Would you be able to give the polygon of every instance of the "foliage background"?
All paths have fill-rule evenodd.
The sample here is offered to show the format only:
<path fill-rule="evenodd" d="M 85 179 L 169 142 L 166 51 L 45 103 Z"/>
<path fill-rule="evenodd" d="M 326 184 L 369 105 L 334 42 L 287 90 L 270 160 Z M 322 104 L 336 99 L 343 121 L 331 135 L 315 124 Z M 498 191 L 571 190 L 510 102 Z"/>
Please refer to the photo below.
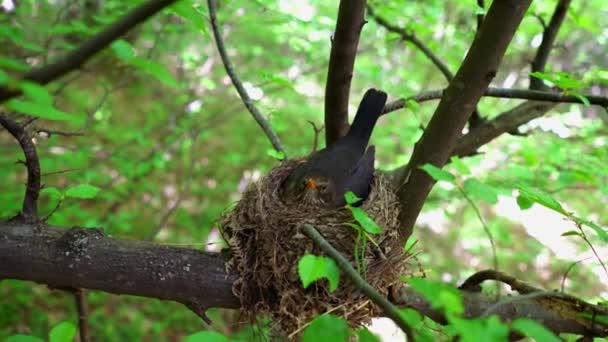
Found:
<path fill-rule="evenodd" d="M 77 120 L 62 122 L 39 120 L 33 125 L 42 131 L 35 136 L 46 188 L 62 189 L 88 183 L 103 189 L 94 200 L 65 199 L 48 223 L 64 226 L 104 227 L 113 236 L 217 249 L 222 245 L 214 221 L 239 198 L 240 191 L 277 164 L 268 141 L 243 106 L 224 71 L 209 30 L 205 2 L 183 0 L 145 23 L 75 72 L 50 85 L 56 108 L 73 115 Z M 586 259 L 569 273 L 566 289 L 588 299 L 605 298 L 608 279 L 586 245 L 574 237 L 560 237 L 567 221 L 539 209 L 526 217 L 514 206 L 513 185 L 518 182 L 545 190 L 578 215 L 608 227 L 608 216 L 604 210 L 608 197 L 607 114 L 601 108 L 562 103 L 548 115 L 525 126 L 530 134 L 524 137 L 505 135 L 484 147 L 482 155 L 464 159 L 476 178 L 502 195 L 495 205 L 473 198 L 495 239 L 500 269 L 548 289 L 559 288 L 565 271 L 573 262 Z M 246 87 L 285 144 L 290 157 L 310 152 L 315 134 L 307 120 L 322 126 L 324 84 L 337 3 L 322 1 L 223 1 L 218 11 L 229 53 Z M 21 68 L 40 65 L 58 58 L 140 2 L 136 1 L 95 1 L 86 0 L 22 1 L 11 11 L 6 0 L 0 16 L 0 80 Z M 471 205 L 454 187 L 440 183 L 429 198 L 415 234 L 420 261 L 428 277 L 457 284 L 476 270 L 493 267 L 489 242 Z M 377 86 L 396 98 L 446 86 L 446 80 L 420 52 L 369 19 L 362 32 L 350 99 L 353 110 L 365 89 Z M 200 319 L 179 304 L 88 291 L 91 330 L 94 340 L 173 340 L 201 329 Z M 548 65 L 551 72 L 565 71 L 581 82 L 585 92 L 607 96 L 608 66 L 605 55 L 608 45 L 608 11 L 603 0 L 573 1 Z M 476 7 L 473 1 L 437 1 L 372 1 L 378 13 L 392 22 L 411 30 L 455 72 L 474 36 Z M 0 289 L 0 338 L 22 331 L 44 337 L 56 322 L 77 319 L 72 296 L 31 283 L 3 280 Z M 406 162 L 436 104 L 424 102 L 419 108 L 399 111 L 381 118 L 371 141 L 377 146 L 377 168 L 389 170 Z M 527 87 L 530 62 L 543 30 L 538 17 L 548 21 L 555 1 L 538 0 L 533 3 L 516 34 L 493 85 Z M 24 166 L 14 162 L 23 156 L 10 136 L 2 131 L 0 139 L 0 218 L 16 214 L 23 198 Z M 478 109 L 490 118 L 518 103 L 514 100 L 483 98 Z M 41 196 L 41 214 L 52 212 L 59 199 L 48 189 Z M 219 331 L 229 332 L 235 329 L 225 313 L 212 313 Z M 593 240 L 604 259 L 608 250 L 605 245 Z M 53 135 L 53 131 L 85 133 L 78 136 Z M 134 55 L 145 62 L 133 63 Z M 558 252 L 571 248 L 568 256 Z"/>

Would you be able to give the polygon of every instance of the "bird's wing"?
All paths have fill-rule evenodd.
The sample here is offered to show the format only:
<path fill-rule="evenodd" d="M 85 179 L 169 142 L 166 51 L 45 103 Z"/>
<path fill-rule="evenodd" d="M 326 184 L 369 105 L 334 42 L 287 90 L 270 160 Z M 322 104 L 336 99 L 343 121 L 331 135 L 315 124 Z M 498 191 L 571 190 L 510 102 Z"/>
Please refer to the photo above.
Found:
<path fill-rule="evenodd" d="M 364 200 L 369 194 L 370 186 L 374 172 L 375 150 L 375 146 L 370 146 L 366 151 L 362 158 L 358 161 L 352 169 L 348 178 L 345 191 L 351 191 Z"/>

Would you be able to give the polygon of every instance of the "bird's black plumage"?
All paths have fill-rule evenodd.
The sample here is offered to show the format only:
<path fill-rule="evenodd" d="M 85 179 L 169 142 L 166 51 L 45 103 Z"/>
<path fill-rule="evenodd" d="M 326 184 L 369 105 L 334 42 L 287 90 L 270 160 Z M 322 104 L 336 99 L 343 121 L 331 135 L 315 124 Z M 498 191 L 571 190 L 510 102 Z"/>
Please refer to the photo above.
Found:
<path fill-rule="evenodd" d="M 364 95 L 360 104 L 349 132 L 333 144 L 310 155 L 305 162 L 295 168 L 282 185 L 283 197 L 287 199 L 310 200 L 335 206 L 341 206 L 345 205 L 344 194 L 350 190 L 363 200 L 368 196 L 374 171 L 375 150 L 373 146 L 367 148 L 373 129 L 385 105 L 387 96 L 384 92 L 373 89 L 369 89 Z"/>

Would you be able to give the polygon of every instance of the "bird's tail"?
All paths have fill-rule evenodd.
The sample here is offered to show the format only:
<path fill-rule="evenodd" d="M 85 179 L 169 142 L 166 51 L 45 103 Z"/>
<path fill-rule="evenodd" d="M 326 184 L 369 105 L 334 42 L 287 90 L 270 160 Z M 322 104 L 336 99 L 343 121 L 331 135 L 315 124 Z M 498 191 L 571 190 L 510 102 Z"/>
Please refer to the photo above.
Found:
<path fill-rule="evenodd" d="M 387 94 L 381 91 L 371 88 L 366 91 L 359 106 L 356 114 L 347 136 L 349 138 L 355 140 L 362 145 L 361 148 L 364 149 L 367 145 L 374 127 L 378 119 L 381 114 L 387 99 Z"/>

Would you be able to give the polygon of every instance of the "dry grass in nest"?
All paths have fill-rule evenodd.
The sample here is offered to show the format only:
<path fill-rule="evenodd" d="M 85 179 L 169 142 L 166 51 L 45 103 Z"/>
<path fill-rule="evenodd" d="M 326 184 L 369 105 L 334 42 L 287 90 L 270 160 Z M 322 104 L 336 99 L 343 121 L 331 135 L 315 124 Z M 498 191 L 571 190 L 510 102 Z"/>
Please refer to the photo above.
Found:
<path fill-rule="evenodd" d="M 240 201 L 233 210 L 222 217 L 220 223 L 224 237 L 228 243 L 232 254 L 227 266 L 239 275 L 239 279 L 234 283 L 233 292 L 240 298 L 243 310 L 250 315 L 269 315 L 275 323 L 274 333 L 288 335 L 298 331 L 317 315 L 328 312 L 346 319 L 351 325 L 356 326 L 367 322 L 380 314 L 379 309 L 350 282 L 342 277 L 338 289 L 330 294 L 325 280 L 319 281 L 304 289 L 299 279 L 297 268 L 299 258 L 308 253 L 319 255 L 324 254 L 298 228 L 304 223 L 309 223 L 317 228 L 320 233 L 356 267 L 354 255 L 357 232 L 344 223 L 354 222 L 351 212 L 346 209 L 331 209 L 315 206 L 287 206 L 279 197 L 279 189 L 282 182 L 302 159 L 283 162 L 262 179 L 248 187 Z M 398 232 L 399 201 L 391 190 L 389 181 L 380 174 L 376 173 L 369 198 L 361 206 L 378 224 L 384 232 L 374 237 L 380 248 L 368 242 L 365 254 L 365 278 L 380 294 L 387 295 L 391 287 L 399 287 L 400 281 L 399 277 L 407 272 L 408 259 L 399 241 Z"/>

